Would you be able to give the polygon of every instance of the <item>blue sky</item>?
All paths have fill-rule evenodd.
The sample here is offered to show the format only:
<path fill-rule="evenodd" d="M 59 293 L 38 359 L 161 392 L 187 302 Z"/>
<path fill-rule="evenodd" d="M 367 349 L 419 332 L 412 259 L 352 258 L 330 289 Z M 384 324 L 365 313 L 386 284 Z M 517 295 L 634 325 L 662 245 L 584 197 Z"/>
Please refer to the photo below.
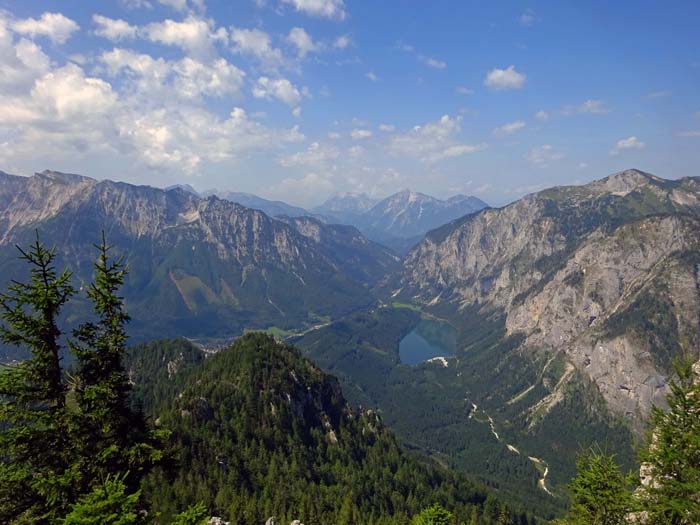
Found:
<path fill-rule="evenodd" d="M 451 1 L 256 0 L 117 0 L 113 2 L 0 0 L 0 170 L 26 175 L 47 168 L 156 186 L 187 182 L 201 190 L 212 188 L 251 192 L 309 207 L 338 191 L 363 191 L 379 197 L 407 187 L 443 198 L 456 193 L 474 194 L 496 205 L 547 186 L 585 182 L 632 166 L 669 178 L 700 175 L 700 3 L 693 1 L 535 1 L 531 2 Z"/>

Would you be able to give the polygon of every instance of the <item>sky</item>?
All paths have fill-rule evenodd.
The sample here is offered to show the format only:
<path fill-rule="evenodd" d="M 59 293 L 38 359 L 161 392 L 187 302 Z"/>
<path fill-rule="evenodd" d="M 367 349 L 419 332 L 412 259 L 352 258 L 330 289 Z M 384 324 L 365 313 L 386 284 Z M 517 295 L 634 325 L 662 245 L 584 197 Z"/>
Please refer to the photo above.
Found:
<path fill-rule="evenodd" d="M 497 206 L 548 186 L 583 183 L 633 166 L 666 178 L 700 175 L 700 3 L 695 0 L 538 1 L 444 0 L 113 0 L 0 0 L 0 170 L 25 175 L 49 169 L 154 186 L 189 184 L 199 190 L 243 191 L 311 208 L 337 192 L 365 192 L 377 198 L 407 188 L 444 198 L 457 193 L 475 195 Z"/>

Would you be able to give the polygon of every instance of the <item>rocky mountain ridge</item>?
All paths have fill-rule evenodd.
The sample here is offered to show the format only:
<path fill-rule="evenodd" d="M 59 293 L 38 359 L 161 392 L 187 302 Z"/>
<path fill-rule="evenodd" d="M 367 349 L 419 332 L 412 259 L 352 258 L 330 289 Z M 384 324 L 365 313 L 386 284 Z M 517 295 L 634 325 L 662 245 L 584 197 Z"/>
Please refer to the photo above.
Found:
<path fill-rule="evenodd" d="M 368 288 L 397 262 L 396 257 L 386 249 L 366 239 L 355 229 L 314 222 L 315 237 L 301 223 L 277 221 L 258 211 L 214 197 L 203 199 L 181 189 L 164 190 L 47 171 L 30 177 L 0 174 L 0 260 L 4 266 L 3 279 L 17 276 L 23 268 L 16 259 L 15 244 L 25 245 L 32 240 L 36 228 L 46 244 L 55 244 L 61 259 L 74 271 L 77 285 L 87 281 L 92 272 L 93 245 L 103 228 L 117 255 L 124 256 L 131 270 L 124 290 L 136 331 L 144 334 L 156 331 L 172 335 L 234 335 L 246 328 L 276 326 L 292 328 L 317 323 L 319 319 L 369 305 L 374 301 Z"/>
<path fill-rule="evenodd" d="M 502 316 L 506 337 L 517 334 L 524 336 L 520 351 L 535 354 L 543 350 L 562 355 L 595 384 L 613 411 L 641 423 L 652 403 L 662 402 L 665 393 L 664 380 L 672 355 L 682 351 L 695 351 L 700 340 L 700 285 L 698 281 L 700 214 L 700 177 L 668 181 L 637 170 L 629 170 L 583 186 L 554 188 L 528 196 L 504 208 L 484 210 L 435 230 L 406 257 L 403 274 L 395 282 L 394 297 L 452 311 L 456 321 L 467 312 L 490 318 Z M 530 413 L 535 420 L 561 399 L 553 389 L 551 398 Z M 635 318 L 645 309 L 646 317 Z"/>

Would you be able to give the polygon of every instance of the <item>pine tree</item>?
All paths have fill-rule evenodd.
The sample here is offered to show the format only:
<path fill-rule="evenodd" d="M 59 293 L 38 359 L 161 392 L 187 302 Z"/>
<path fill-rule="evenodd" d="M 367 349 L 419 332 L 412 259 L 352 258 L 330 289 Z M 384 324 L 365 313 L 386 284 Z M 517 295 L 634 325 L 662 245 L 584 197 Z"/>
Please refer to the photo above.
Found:
<path fill-rule="evenodd" d="M 73 507 L 66 517 L 58 521 L 63 525 L 136 525 L 144 521 L 139 515 L 137 508 L 141 492 L 127 493 L 127 489 L 124 483 L 124 476 L 108 476 L 102 484 L 94 488 L 91 492 L 81 496 L 78 502 Z M 182 523 L 199 523 L 183 521 Z"/>
<path fill-rule="evenodd" d="M 577 462 L 577 474 L 569 486 L 572 502 L 568 517 L 563 523 L 570 525 L 621 525 L 627 523 L 626 516 L 630 510 L 631 502 L 631 494 L 628 488 L 630 482 L 629 478 L 623 475 L 613 456 L 606 454 L 598 448 L 590 448 L 579 455 Z"/>
<path fill-rule="evenodd" d="M 129 402 L 130 384 L 124 365 L 127 337 L 125 328 L 129 318 L 124 309 L 123 300 L 118 294 L 127 271 L 120 260 L 111 260 L 109 256 L 110 247 L 106 243 L 103 232 L 101 244 L 97 246 L 98 258 L 94 266 L 94 282 L 89 285 L 87 294 L 93 305 L 98 320 L 82 324 L 74 333 L 76 341 L 70 344 L 71 350 L 77 357 L 77 371 L 72 381 L 79 410 L 76 419 L 76 443 L 79 454 L 78 460 L 73 466 L 73 470 L 81 476 L 80 490 L 86 491 L 108 475 L 124 475 L 123 482 L 132 490 L 136 490 L 142 478 L 162 456 L 158 436 L 149 432 L 142 415 L 132 409 Z"/>
<path fill-rule="evenodd" d="M 686 359 L 679 359 L 674 364 L 676 379 L 670 382 L 670 392 L 667 398 L 669 407 L 667 412 L 656 407 L 652 410 L 651 419 L 652 432 L 648 449 L 642 458 L 649 470 L 651 482 L 644 487 L 642 502 L 643 510 L 647 511 L 650 523 L 657 524 L 682 525 L 700 523 L 700 362 L 693 371 L 692 363 Z"/>
<path fill-rule="evenodd" d="M 411 525 L 450 525 L 453 519 L 453 515 L 437 503 L 423 510 L 411 519 Z"/>
<path fill-rule="evenodd" d="M 52 522 L 70 498 L 71 484 L 65 475 L 68 448 L 65 411 L 66 403 L 66 391 L 61 368 L 61 333 L 57 321 L 62 307 L 75 292 L 71 285 L 69 272 L 57 273 L 54 266 L 55 250 L 48 250 L 41 243 L 37 232 L 35 241 L 27 252 L 18 247 L 21 257 L 30 265 L 30 278 L 27 283 L 13 282 L 7 294 L 0 294 L 0 315 L 5 324 L 0 327 L 0 341 L 27 349 L 30 357 L 19 364 L 0 370 L 0 510 L 0 523 L 18 522 L 45 523 Z"/>

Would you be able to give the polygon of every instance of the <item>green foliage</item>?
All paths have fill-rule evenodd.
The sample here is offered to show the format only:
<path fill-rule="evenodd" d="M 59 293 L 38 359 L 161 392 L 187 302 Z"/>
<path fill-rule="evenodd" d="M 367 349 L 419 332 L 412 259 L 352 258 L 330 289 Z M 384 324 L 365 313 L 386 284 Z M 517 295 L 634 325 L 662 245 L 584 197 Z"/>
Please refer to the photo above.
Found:
<path fill-rule="evenodd" d="M 450 525 L 453 519 L 453 515 L 439 504 L 437 503 L 423 510 L 412 518 L 411 525 Z"/>
<path fill-rule="evenodd" d="M 156 471 L 149 477 L 144 489 L 146 496 L 162 514 L 158 523 L 168 523 L 181 509 L 201 501 L 212 513 L 245 525 L 257 524 L 272 515 L 282 522 L 297 519 L 312 523 L 323 523 L 403 525 L 428 502 L 438 502 L 465 522 L 472 514 L 472 509 L 480 510 L 487 496 L 484 489 L 445 469 L 428 464 L 404 452 L 374 412 L 353 413 L 345 401 L 336 380 L 320 371 L 291 346 L 279 344 L 264 334 L 250 333 L 236 341 L 233 346 L 208 358 L 199 365 L 183 369 L 184 379 L 178 378 L 179 373 L 161 380 L 181 382 L 177 395 L 163 399 L 143 398 L 146 410 L 159 418 L 160 424 L 172 430 L 171 446 L 176 452 L 177 467 L 173 472 Z"/>
<path fill-rule="evenodd" d="M 22 258 L 30 267 L 30 279 L 28 283 L 13 282 L 7 294 L 0 294 L 0 314 L 5 325 L 0 326 L 0 338 L 4 343 L 27 348 L 31 357 L 17 365 L 4 368 L 0 371 L 0 483 L 0 522 L 25 521 L 44 523 L 52 520 L 62 509 L 71 490 L 70 483 L 63 475 L 69 460 L 67 454 L 70 444 L 67 439 L 66 390 L 60 363 L 60 332 L 57 322 L 62 307 L 74 293 L 68 271 L 58 275 L 54 267 L 55 251 L 46 249 L 40 242 L 37 234 L 34 243 L 27 252 L 18 247 Z"/>
<path fill-rule="evenodd" d="M 102 485 L 94 487 L 92 491 L 82 496 L 72 508 L 65 518 L 58 520 L 63 525 L 135 525 L 144 521 L 139 518 L 137 508 L 141 492 L 128 493 L 124 480 L 124 476 L 113 476 L 108 476 Z"/>
<path fill-rule="evenodd" d="M 643 455 L 643 459 L 648 467 L 652 481 L 645 487 L 642 506 L 649 514 L 651 524 L 687 525 L 700 523 L 700 377 L 695 375 L 690 361 L 686 359 L 678 359 L 674 364 L 676 379 L 670 382 L 670 392 L 667 398 L 669 409 L 665 411 L 655 407 L 651 416 L 651 434 L 648 449 Z"/>
<path fill-rule="evenodd" d="M 74 445 L 79 451 L 73 470 L 79 474 L 77 482 L 81 490 L 88 490 L 95 480 L 115 473 L 130 472 L 123 480 L 134 490 L 144 474 L 154 463 L 162 459 L 157 436 L 149 432 L 143 419 L 139 413 L 132 410 L 129 398 L 131 387 L 124 365 L 127 337 L 125 327 L 130 317 L 124 311 L 122 298 L 117 295 L 122 286 L 126 272 L 120 260 L 112 261 L 109 257 L 109 249 L 103 235 L 102 244 L 97 247 L 100 256 L 94 266 L 94 282 L 88 286 L 87 296 L 92 302 L 97 321 L 84 323 L 74 333 L 75 341 L 69 345 L 77 358 L 77 370 L 73 379 L 73 384 L 78 410 L 73 419 L 77 427 Z"/>
<path fill-rule="evenodd" d="M 206 506 L 200 502 L 191 506 L 181 513 L 176 515 L 170 525 L 205 525 L 208 521 L 209 515 Z"/>
<path fill-rule="evenodd" d="M 598 448 L 590 448 L 579 455 L 577 462 L 578 471 L 569 488 L 572 501 L 571 509 L 565 523 L 569 525 L 621 525 L 627 523 L 626 516 L 631 508 L 631 495 L 628 489 L 630 482 L 629 478 L 622 474 L 613 456 L 606 454 Z"/>
<path fill-rule="evenodd" d="M 54 268 L 55 252 L 43 247 L 37 236 L 29 252 L 20 249 L 23 260 L 31 266 L 29 283 L 14 282 L 7 293 L 0 295 L 0 312 L 6 325 L 0 326 L 0 337 L 3 342 L 20 346 L 29 351 L 30 358 L 15 366 L 4 367 L 0 373 L 0 521 L 4 523 L 56 523 L 64 519 L 69 523 L 136 523 L 135 507 L 141 495 L 138 489 L 142 476 L 162 457 L 158 435 L 149 431 L 139 413 L 131 409 L 129 399 L 130 386 L 123 366 L 126 338 L 125 327 L 128 317 L 123 310 L 122 300 L 116 294 L 123 281 L 124 272 L 119 262 L 110 262 L 104 237 L 95 269 L 95 282 L 89 286 L 88 297 L 94 305 L 97 322 L 84 324 L 74 334 L 77 342 L 68 342 L 77 359 L 77 370 L 66 383 L 60 355 L 62 333 L 57 322 L 61 309 L 75 292 L 70 283 L 70 273 L 57 274 Z"/>

